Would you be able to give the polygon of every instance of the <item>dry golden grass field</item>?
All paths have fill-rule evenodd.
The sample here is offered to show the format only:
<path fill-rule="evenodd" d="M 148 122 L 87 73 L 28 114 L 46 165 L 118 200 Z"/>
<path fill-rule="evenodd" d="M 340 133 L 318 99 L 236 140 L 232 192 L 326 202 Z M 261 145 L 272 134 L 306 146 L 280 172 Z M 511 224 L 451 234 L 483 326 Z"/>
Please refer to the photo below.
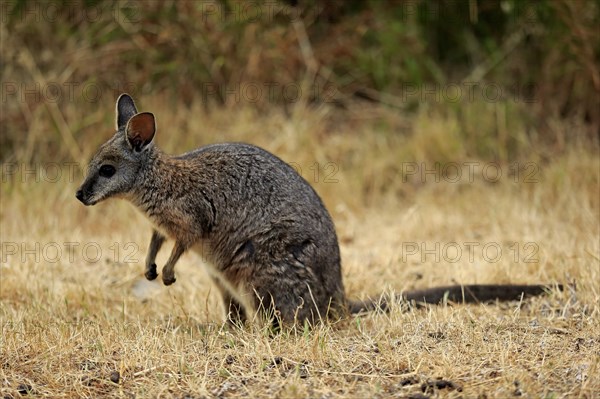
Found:
<path fill-rule="evenodd" d="M 377 107 L 349 110 L 343 118 L 327 108 L 309 109 L 298 106 L 288 113 L 225 109 L 206 114 L 200 106 L 171 108 L 152 95 L 136 99 L 141 109 L 156 112 L 158 125 L 157 144 L 169 153 L 180 153 L 211 142 L 245 141 L 260 145 L 296 166 L 321 194 L 336 223 L 341 246 L 346 292 L 353 298 L 451 283 L 548 283 L 549 295 L 520 302 L 441 306 L 407 310 L 395 305 L 389 313 L 371 313 L 308 329 L 301 326 L 273 335 L 254 323 L 238 330 L 224 326 L 222 308 L 197 255 L 187 253 L 177 265 L 177 282 L 169 287 L 143 279 L 143 262 L 151 231 L 150 223 L 129 204 L 117 199 L 86 208 L 74 198 L 82 168 L 97 146 L 112 134 L 113 100 L 107 98 L 87 118 L 101 127 L 78 138 L 82 164 L 25 164 L 16 159 L 3 165 L 1 206 L 0 323 L 0 396 L 7 398 L 32 397 L 65 398 L 80 397 L 167 398 L 234 397 L 389 398 L 508 398 L 600 398 L 600 161 L 597 144 L 574 140 L 550 153 L 532 148 L 531 157 L 515 162 L 500 158 L 496 164 L 467 157 L 453 119 L 423 111 L 410 120 Z M 37 141 L 52 124 L 45 114 L 32 115 L 30 138 Z M 76 107 L 65 109 L 66 120 L 78 120 Z M 551 288 L 554 283 L 569 284 L 564 293 Z M 565 135 L 576 134 L 576 127 L 564 126 Z M 159 254 L 159 264 L 165 263 L 168 249 Z M 497 112 L 493 105 L 477 113 Z M 403 130 L 411 134 L 391 134 Z"/>

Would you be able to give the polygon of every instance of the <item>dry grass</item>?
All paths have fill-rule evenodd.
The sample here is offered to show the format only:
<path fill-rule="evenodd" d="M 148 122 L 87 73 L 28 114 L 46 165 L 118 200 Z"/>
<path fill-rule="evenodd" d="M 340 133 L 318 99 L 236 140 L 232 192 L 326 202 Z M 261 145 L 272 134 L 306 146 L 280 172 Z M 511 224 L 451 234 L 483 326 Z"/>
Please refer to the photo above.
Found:
<path fill-rule="evenodd" d="M 531 156 L 539 169 L 531 184 L 505 175 L 494 185 L 479 177 L 454 183 L 410 179 L 403 183 L 399 164 L 405 159 L 467 160 L 460 147 L 443 141 L 451 122 L 430 120 L 425 139 L 416 134 L 409 140 L 347 117 L 343 124 L 325 110 L 310 111 L 299 107 L 288 116 L 275 112 L 261 116 L 245 110 L 204 115 L 200 109 L 164 112 L 164 105 L 145 98 L 143 110 L 157 110 L 159 126 L 158 144 L 170 152 L 180 152 L 211 141 L 244 140 L 260 145 L 299 165 L 324 198 L 336 222 L 342 247 L 346 291 L 353 297 L 454 282 L 577 283 L 577 289 L 517 303 L 436 307 L 430 309 L 371 314 L 307 330 L 300 327 L 274 336 L 254 325 L 235 331 L 221 325 L 222 310 L 196 255 L 187 253 L 177 266 L 178 283 L 170 287 L 144 281 L 142 264 L 151 226 L 128 204 L 114 200 L 86 209 L 73 198 L 80 178 L 64 176 L 56 182 L 21 174 L 2 185 L 2 260 L 0 272 L 0 394 L 15 398 L 29 389 L 38 397 L 408 397 L 419 393 L 434 397 L 599 397 L 600 335 L 599 159 L 597 149 L 574 145 L 550 161 L 542 163 L 540 154 Z M 471 259 L 466 251 L 455 264 L 433 255 L 407 254 L 408 244 L 428 249 L 452 243 L 478 242 Z M 95 135 L 83 134 L 86 156 L 108 135 L 109 117 L 100 116 Z M 313 179 L 312 163 L 334 162 L 338 168 L 336 184 Z M 388 132 L 407 126 L 420 134 L 426 117 L 413 126 L 396 115 L 384 114 Z M 485 262 L 481 248 L 490 242 L 504 251 L 496 263 Z M 454 388 L 426 389 L 427 383 L 441 378 L 457 384 Z M 102 252 L 98 262 L 90 262 L 98 245 Z M 431 141 L 440 144 L 434 152 L 425 150 Z M 386 111 L 373 110 L 373 121 Z M 80 244 L 69 252 L 66 242 Z M 164 262 L 169 251 L 163 251 L 158 260 Z M 107 103 L 98 116 L 113 108 Z M 534 262 L 524 262 L 533 250 Z"/>

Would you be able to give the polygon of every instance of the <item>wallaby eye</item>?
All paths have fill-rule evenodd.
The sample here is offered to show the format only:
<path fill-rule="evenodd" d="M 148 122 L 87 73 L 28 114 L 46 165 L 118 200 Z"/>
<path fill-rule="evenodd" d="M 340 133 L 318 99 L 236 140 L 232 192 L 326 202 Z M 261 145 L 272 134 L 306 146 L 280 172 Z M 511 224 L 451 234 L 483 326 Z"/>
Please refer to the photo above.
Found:
<path fill-rule="evenodd" d="M 99 174 L 102 177 L 109 178 L 113 176 L 115 174 L 116 170 L 114 166 L 110 165 L 103 165 L 100 167 Z"/>

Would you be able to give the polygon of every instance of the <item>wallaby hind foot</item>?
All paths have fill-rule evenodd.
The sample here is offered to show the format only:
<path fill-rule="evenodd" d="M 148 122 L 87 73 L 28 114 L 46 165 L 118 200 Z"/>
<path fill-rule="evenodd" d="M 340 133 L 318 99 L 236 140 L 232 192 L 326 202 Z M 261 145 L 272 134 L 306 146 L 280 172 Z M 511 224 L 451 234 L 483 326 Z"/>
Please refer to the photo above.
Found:
<path fill-rule="evenodd" d="M 147 112 L 138 113 L 132 98 L 123 93 L 116 102 L 116 133 L 100 147 L 90 162 L 86 178 L 75 195 L 84 205 L 92 205 L 112 197 L 124 198 L 132 203 L 147 216 L 154 226 L 145 264 L 145 277 L 150 280 L 157 279 L 156 257 L 167 236 L 175 240 L 175 244 L 162 271 L 163 284 L 170 285 L 176 282 L 174 267 L 182 254 L 191 249 L 201 254 L 206 261 L 209 272 L 219 289 L 228 319 L 237 325 L 259 314 L 261 318 L 275 320 L 275 324 L 305 321 L 313 323 L 334 316 L 375 306 L 373 301 L 351 302 L 346 299 L 342 279 L 339 247 L 334 225 L 330 215 L 317 193 L 293 168 L 274 155 L 258 147 L 241 143 L 229 143 L 209 145 L 178 156 L 166 155 L 154 143 L 156 124 L 154 114 Z M 519 293 L 540 294 L 544 292 L 544 286 L 471 285 L 436 288 L 405 293 L 394 300 L 408 300 L 435 304 L 444 298 L 454 301 L 484 301 L 496 298 L 503 300 L 516 299 Z"/>

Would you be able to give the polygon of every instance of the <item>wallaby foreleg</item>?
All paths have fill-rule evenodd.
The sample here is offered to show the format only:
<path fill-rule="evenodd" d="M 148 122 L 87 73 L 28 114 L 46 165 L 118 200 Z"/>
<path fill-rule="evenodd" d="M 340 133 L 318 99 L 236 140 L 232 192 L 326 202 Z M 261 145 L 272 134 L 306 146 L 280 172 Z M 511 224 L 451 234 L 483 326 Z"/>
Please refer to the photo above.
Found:
<path fill-rule="evenodd" d="M 160 249 L 166 238 L 162 234 L 155 230 L 153 232 L 146 259 L 145 266 L 145 276 L 148 280 L 152 280 L 156 279 L 157 275 L 157 267 L 155 262 L 157 254 Z"/>
<path fill-rule="evenodd" d="M 168 260 L 166 264 L 162 270 L 162 277 L 164 285 L 169 285 L 173 284 L 176 280 L 174 273 L 174 268 L 177 261 L 187 248 L 181 241 L 176 241 L 174 247 Z"/>

